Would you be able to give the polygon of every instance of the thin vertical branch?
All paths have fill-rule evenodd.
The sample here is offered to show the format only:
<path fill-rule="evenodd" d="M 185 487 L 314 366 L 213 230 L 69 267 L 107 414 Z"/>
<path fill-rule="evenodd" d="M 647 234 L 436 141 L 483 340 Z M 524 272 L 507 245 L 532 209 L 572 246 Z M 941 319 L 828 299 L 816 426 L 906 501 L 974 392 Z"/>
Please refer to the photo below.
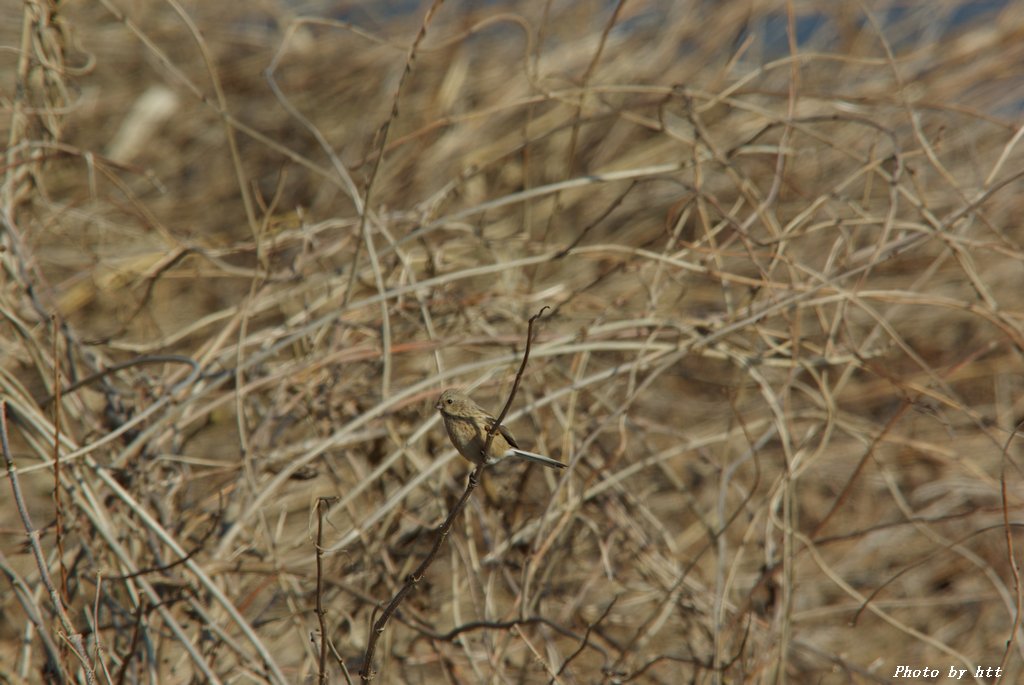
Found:
<path fill-rule="evenodd" d="M 327 681 L 326 665 L 327 643 L 327 631 L 325 617 L 326 613 L 322 601 L 323 584 L 322 563 L 323 556 L 322 533 L 324 512 L 327 508 L 328 498 L 320 497 L 317 502 L 316 567 L 316 606 L 315 611 L 318 619 L 320 634 L 320 642 L 318 668 L 318 684 L 325 685 Z"/>
<path fill-rule="evenodd" d="M 53 447 L 54 478 L 53 493 L 55 516 L 55 535 L 60 573 L 60 591 L 62 599 L 66 604 L 69 600 L 68 589 L 68 574 L 65 562 L 65 556 L 63 530 L 63 510 L 61 482 L 60 438 L 62 429 L 61 422 L 61 409 L 62 405 L 59 346 L 59 332 L 56 315 L 51 315 L 52 333 L 53 339 L 52 354 L 54 366 L 53 373 L 54 400 L 53 407 L 53 424 L 54 428 Z"/>
<path fill-rule="evenodd" d="M 488 454 L 494 435 L 500 427 L 504 419 L 511 407 L 525 371 L 534 337 L 534 324 L 544 313 L 549 308 L 546 304 L 528 322 L 527 340 L 522 361 L 515 377 L 511 391 L 504 406 L 494 422 L 488 429 L 487 436 L 482 452 L 483 456 Z"/>
<path fill-rule="evenodd" d="M 375 675 L 372 666 L 377 643 L 386 626 L 406 596 L 414 589 L 436 557 L 444 541 L 450 532 L 455 520 L 478 485 L 486 462 L 479 464 L 471 473 L 465 490 L 437 531 L 434 543 L 429 553 L 411 574 L 407 576 L 402 587 L 394 596 L 374 623 L 369 638 L 360 673 L 361 679 L 365 682 L 372 680 Z M 487 454 L 495 433 L 511 406 L 525 371 L 533 339 L 534 324 L 549 307 L 545 306 L 529 320 L 524 354 L 507 401 L 497 419 L 489 429 L 483 452 Z"/>
<path fill-rule="evenodd" d="M 65 637 L 75 652 L 84 670 L 86 682 L 92 685 L 95 681 L 93 667 L 89 660 L 81 635 L 74 627 L 65 609 L 64 603 L 50 576 L 43 551 L 39 541 L 40 537 L 32 522 L 21 490 L 16 467 L 9 446 L 7 426 L 7 400 L 0 400 L 0 449 L 4 458 L 15 503 L 24 528 L 43 584 L 51 600 L 55 612 L 65 633 Z"/>

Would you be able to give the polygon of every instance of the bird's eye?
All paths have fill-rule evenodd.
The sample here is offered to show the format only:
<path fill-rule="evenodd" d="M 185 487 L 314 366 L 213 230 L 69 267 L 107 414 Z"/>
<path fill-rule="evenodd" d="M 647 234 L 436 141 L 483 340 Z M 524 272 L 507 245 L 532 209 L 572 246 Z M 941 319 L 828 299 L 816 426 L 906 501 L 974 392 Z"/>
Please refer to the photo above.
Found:
<path fill-rule="evenodd" d="M 446 401 L 447 404 L 449 405 L 453 404 L 453 400 L 451 398 L 447 398 Z"/>

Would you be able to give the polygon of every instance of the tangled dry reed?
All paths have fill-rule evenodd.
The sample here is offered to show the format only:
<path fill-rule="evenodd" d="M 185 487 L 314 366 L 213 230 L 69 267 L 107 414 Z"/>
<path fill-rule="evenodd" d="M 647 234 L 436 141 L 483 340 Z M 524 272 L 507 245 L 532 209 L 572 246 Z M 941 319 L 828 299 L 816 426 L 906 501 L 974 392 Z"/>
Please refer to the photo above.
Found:
<path fill-rule="evenodd" d="M 27 0 L 0 10 L 0 74 L 6 119 L 1 205 L 0 382 L 9 436 L 0 553 L 0 682 L 293 682 L 342 681 L 360 671 L 372 621 L 434 542 L 433 531 L 461 493 L 467 467 L 446 443 L 431 403 L 443 386 L 462 385 L 497 412 L 522 356 L 527 319 L 547 305 L 509 424 L 527 446 L 571 463 L 564 474 L 505 464 L 489 470 L 424 577 L 380 636 L 376 682 L 667 683 L 889 682 L 898 667 L 1000 667 L 1008 683 L 1022 679 L 1018 523 L 1024 491 L 1017 426 L 1024 412 L 1024 241 L 1020 112 L 1024 96 L 1024 17 L 1008 8 L 970 19 L 957 1 L 893 7 L 849 2 L 433 3 L 409 15 L 374 4 Z M 314 546 L 320 500 L 324 505 L 320 586 Z"/>

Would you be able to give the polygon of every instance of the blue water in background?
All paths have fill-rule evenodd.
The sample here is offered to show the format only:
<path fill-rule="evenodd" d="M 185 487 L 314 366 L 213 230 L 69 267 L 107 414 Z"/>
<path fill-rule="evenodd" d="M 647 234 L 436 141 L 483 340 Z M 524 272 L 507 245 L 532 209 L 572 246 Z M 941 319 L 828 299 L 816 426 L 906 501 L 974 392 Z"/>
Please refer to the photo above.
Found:
<path fill-rule="evenodd" d="M 965 0 L 959 4 L 930 2 L 926 0 L 906 0 L 902 2 L 869 3 L 868 7 L 883 29 L 899 25 L 905 32 L 900 41 L 901 45 L 938 40 L 973 23 L 992 18 L 1014 0 Z M 329 0 L 286 0 L 289 9 L 298 15 L 321 16 L 344 21 L 369 28 L 371 24 L 399 17 L 417 17 L 422 15 L 431 4 L 430 0 L 369 0 L 361 2 L 340 2 Z M 743 41 L 749 32 L 764 35 L 764 43 L 772 53 L 765 56 L 770 60 L 788 53 L 786 34 L 787 19 L 784 5 L 781 1 L 777 12 L 761 13 L 737 40 Z M 803 47 L 810 41 L 819 42 L 824 31 L 829 31 L 832 20 L 831 14 L 811 14 L 798 15 L 796 26 L 798 43 Z M 472 9 L 488 8 L 499 10 L 509 3 L 498 0 L 449 0 L 442 7 L 442 12 L 461 12 Z M 622 31 L 659 21 L 664 14 L 656 4 L 650 4 L 647 12 L 640 12 L 619 23 L 615 30 Z M 694 20 L 699 20 L 701 9 L 712 10 L 731 0 L 700 0 L 694 4 Z M 859 5 L 851 9 L 862 25 L 867 22 Z M 616 0 L 604 0 L 609 12 L 616 5 Z M 837 5 L 851 0 L 836 0 Z M 831 30 L 831 35 L 837 38 L 837 31 Z M 544 0 L 537 0 L 537 7 L 541 6 Z"/>
<path fill-rule="evenodd" d="M 965 0 L 959 3 L 910 0 L 883 2 L 869 0 L 865 3 L 893 50 L 898 51 L 939 43 L 971 27 L 994 21 L 1015 0 Z M 392 18 L 421 18 L 431 4 L 431 0 L 372 0 L 349 2 L 326 0 L 284 0 L 296 15 L 319 16 L 345 21 L 372 31 L 380 31 Z M 745 55 L 748 59 L 763 63 L 782 58 L 789 54 L 785 3 L 779 1 L 777 11 L 756 13 L 748 24 L 738 31 L 730 45 L 722 45 L 723 50 L 730 51 L 754 36 L 754 48 Z M 679 5 L 653 2 L 627 6 L 634 11 L 614 27 L 615 34 L 654 30 L 665 21 L 666 8 L 686 11 L 685 20 L 699 22 L 703 13 L 719 10 L 727 2 L 741 2 L 746 6 L 746 0 L 697 0 Z M 809 13 L 798 14 L 795 23 L 797 44 L 800 48 L 828 52 L 834 50 L 840 39 L 840 28 L 835 21 L 835 13 Z M 439 12 L 449 17 L 481 9 L 499 11 L 508 6 L 540 10 L 546 0 L 537 0 L 533 3 L 510 3 L 499 0 L 447 0 Z M 834 0 L 836 9 L 846 2 L 857 27 L 868 26 L 862 5 L 851 0 Z M 1024 93 L 1021 98 L 1001 106 L 996 115 L 1016 117 L 1024 111 Z M 512 31 L 506 26 L 498 25 L 468 38 L 470 42 L 494 40 L 503 31 Z M 1024 68 L 1013 85 L 1014 77 L 1008 77 L 1009 87 L 1015 90 L 1024 84 Z M 610 14 L 617 0 L 602 0 Z M 685 53 L 688 48 L 685 42 L 679 45 L 680 52 Z M 557 6 L 572 0 L 555 0 Z M 672 13 L 678 21 L 680 11 Z M 549 34 L 545 40 L 557 40 Z"/>

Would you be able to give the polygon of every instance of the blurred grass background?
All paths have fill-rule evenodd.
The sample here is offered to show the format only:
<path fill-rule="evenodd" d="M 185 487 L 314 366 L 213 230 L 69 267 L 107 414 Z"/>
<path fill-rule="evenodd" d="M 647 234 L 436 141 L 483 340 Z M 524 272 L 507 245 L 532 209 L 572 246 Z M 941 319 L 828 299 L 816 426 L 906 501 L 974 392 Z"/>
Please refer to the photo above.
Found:
<path fill-rule="evenodd" d="M 521 463 L 493 466 L 426 576 L 381 637 L 376 682 L 890 683 L 898 667 L 1000 667 L 1007 683 L 1022 679 L 1018 521 L 1024 494 L 1017 427 L 1024 408 L 1024 292 L 1021 121 L 1024 85 L 1024 18 L 1014 3 L 746 2 L 183 2 L 179 0 L 25 1 L 0 8 L 0 95 L 3 105 L 0 381 L 13 464 L 0 497 L 0 682 L 314 682 L 319 674 L 313 507 L 319 496 L 334 502 L 323 528 L 329 682 L 357 679 L 371 621 L 430 547 L 433 531 L 460 493 L 468 467 L 450 448 L 432 405 L 443 387 L 463 386 L 496 414 L 507 396 L 524 344 L 527 318 L 548 306 L 508 425 L 523 445 L 571 464 L 562 475 Z M 32 524 L 14 507 L 17 480 Z"/>

